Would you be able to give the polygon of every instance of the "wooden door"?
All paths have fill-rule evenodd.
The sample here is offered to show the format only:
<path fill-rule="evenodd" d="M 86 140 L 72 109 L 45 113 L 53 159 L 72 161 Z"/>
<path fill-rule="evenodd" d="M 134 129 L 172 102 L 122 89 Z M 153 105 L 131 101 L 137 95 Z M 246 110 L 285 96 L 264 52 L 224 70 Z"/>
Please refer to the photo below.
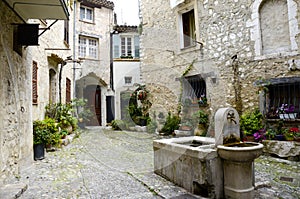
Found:
<path fill-rule="evenodd" d="M 84 98 L 86 98 L 88 102 L 86 103 L 93 114 L 93 115 L 87 123 L 86 125 L 91 126 L 96 126 L 101 125 L 101 89 L 99 85 L 90 85 L 86 87 L 84 91 Z"/>

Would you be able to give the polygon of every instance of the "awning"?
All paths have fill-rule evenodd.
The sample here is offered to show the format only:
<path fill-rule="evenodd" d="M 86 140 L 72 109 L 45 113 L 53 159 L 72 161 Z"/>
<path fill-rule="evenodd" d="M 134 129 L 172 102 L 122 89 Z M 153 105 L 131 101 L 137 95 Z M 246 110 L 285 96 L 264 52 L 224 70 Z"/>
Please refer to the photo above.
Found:
<path fill-rule="evenodd" d="M 170 5 L 172 9 L 174 8 L 185 1 L 186 0 L 170 0 Z"/>
<path fill-rule="evenodd" d="M 19 14 L 20 17 L 25 20 L 32 19 L 56 19 L 65 20 L 69 18 L 69 15 L 67 7 L 65 0 L 5 0 L 14 11 Z"/>
<path fill-rule="evenodd" d="M 285 84 L 289 84 L 300 83 L 300 77 L 284 77 L 282 78 L 274 78 L 263 80 L 258 80 L 254 82 L 254 85 L 257 86 L 267 86 L 272 85 Z"/>

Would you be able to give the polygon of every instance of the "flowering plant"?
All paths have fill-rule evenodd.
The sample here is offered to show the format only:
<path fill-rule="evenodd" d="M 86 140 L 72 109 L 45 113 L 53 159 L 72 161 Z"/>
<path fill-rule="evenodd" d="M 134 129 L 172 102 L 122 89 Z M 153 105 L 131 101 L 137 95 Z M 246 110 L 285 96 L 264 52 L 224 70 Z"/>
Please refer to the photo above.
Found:
<path fill-rule="evenodd" d="M 266 132 L 266 128 L 265 130 L 264 128 L 259 130 L 253 134 L 255 141 L 260 142 L 262 142 L 260 141 L 267 139 L 265 138 Z"/>
<path fill-rule="evenodd" d="M 281 107 L 278 108 L 278 113 L 293 113 L 295 111 L 295 107 L 293 105 L 283 104 L 282 103 Z"/>
<path fill-rule="evenodd" d="M 294 133 L 298 133 L 299 131 L 300 133 L 299 128 L 295 127 L 291 127 L 289 130 L 289 132 Z"/>

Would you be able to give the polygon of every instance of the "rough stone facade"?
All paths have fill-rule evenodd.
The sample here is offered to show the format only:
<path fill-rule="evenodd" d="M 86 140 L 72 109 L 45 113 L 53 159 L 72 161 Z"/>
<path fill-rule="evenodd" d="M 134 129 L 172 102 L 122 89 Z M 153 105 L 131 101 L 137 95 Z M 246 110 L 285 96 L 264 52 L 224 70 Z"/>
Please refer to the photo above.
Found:
<path fill-rule="evenodd" d="M 149 88 L 153 98 L 152 112 L 177 112 L 182 88 L 179 79 L 191 64 L 191 68 L 185 76 L 200 74 L 205 81 L 208 106 L 212 118 L 217 109 L 221 107 L 232 106 L 242 111 L 259 107 L 259 88 L 253 83 L 260 79 L 264 79 L 299 76 L 300 70 L 292 71 L 288 69 L 293 59 L 299 69 L 299 63 L 300 57 L 300 6 L 298 1 L 292 0 L 278 0 L 273 4 L 267 1 L 257 0 L 252 1 L 240 0 L 231 1 L 219 0 L 206 0 L 202 1 L 194 0 L 186 0 L 171 9 L 170 3 L 175 1 L 165 1 L 141 0 L 140 6 L 142 18 L 141 53 L 141 72 L 143 81 Z M 196 40 L 195 45 L 185 48 L 181 48 L 181 14 L 194 8 Z M 280 22 L 285 23 L 278 27 L 282 31 L 278 37 L 267 28 L 275 27 Z M 283 19 L 279 21 L 274 20 L 274 13 L 281 13 Z M 265 27 L 265 32 L 260 32 L 260 25 Z M 266 44 L 266 38 L 270 38 Z"/>
<path fill-rule="evenodd" d="M 35 61 L 38 67 L 38 83 L 37 87 L 38 91 L 38 100 L 37 104 L 34 104 L 32 108 L 33 114 L 32 112 L 33 120 L 40 120 L 44 119 L 45 107 L 47 105 L 50 103 L 59 103 L 59 78 L 60 68 L 63 67 L 62 71 L 61 88 L 61 102 L 64 103 L 66 102 L 66 77 L 71 81 L 71 88 L 73 88 L 73 80 L 72 71 L 73 63 L 68 62 L 66 65 L 62 66 L 61 62 L 66 59 L 73 54 L 71 47 L 73 43 L 73 38 L 70 36 L 73 35 L 72 15 L 70 15 L 69 28 L 69 42 L 64 41 L 64 20 L 58 20 L 52 27 L 39 37 L 39 46 L 32 46 L 27 48 L 29 49 L 28 56 L 29 63 L 32 67 L 32 62 Z M 55 21 L 53 20 L 46 20 L 46 24 L 39 20 L 31 20 L 30 23 L 39 23 L 41 28 L 45 28 Z M 72 97 L 73 91 L 72 89 L 71 95 Z"/>
<path fill-rule="evenodd" d="M 25 23 L 11 10 L 4 1 L 0 1 L 0 58 L 0 94 L 1 92 L 0 114 L 0 185 L 8 183 L 18 177 L 20 172 L 31 164 L 33 160 L 33 143 L 32 122 L 37 119 L 44 119 L 45 107 L 50 101 L 51 98 L 55 100 L 51 102 L 58 102 L 58 76 L 61 61 L 71 54 L 68 50 L 56 50 L 59 49 L 67 49 L 68 45 L 64 41 L 64 22 L 61 20 L 57 21 L 52 27 L 39 37 L 39 46 L 23 46 L 19 55 L 13 48 L 13 44 L 14 40 L 13 36 L 15 24 L 21 24 Z M 38 84 L 38 93 L 37 103 L 33 106 L 32 89 L 32 78 L 33 62 L 37 62 L 38 70 L 37 76 Z M 64 69 L 62 77 L 62 102 L 65 102 L 66 91 L 65 86 L 65 78 L 72 79 L 72 72 L 68 69 Z M 54 70 L 56 78 L 53 84 L 57 85 L 54 89 L 54 98 L 49 97 L 49 73 L 50 69 Z M 46 28 L 55 20 L 28 20 L 26 23 L 38 23 L 40 28 Z"/>
<path fill-rule="evenodd" d="M 30 66 L 25 58 L 29 50 L 25 50 L 23 58 L 12 50 L 13 42 L 13 28 L 12 23 L 21 23 L 20 19 L 1 1 L 0 4 L 0 15 L 1 19 L 0 24 L 0 92 L 1 99 L 0 106 L 0 178 L 0 185 L 10 180 L 13 176 L 17 176 L 21 165 L 25 164 L 29 159 L 32 160 L 32 139 L 31 106 L 31 97 L 30 88 L 31 82 Z"/>
<path fill-rule="evenodd" d="M 110 65 L 111 61 L 110 48 L 110 33 L 113 27 L 113 3 L 105 0 L 97 1 L 86 0 L 86 1 L 76 3 L 76 23 L 75 27 L 76 31 L 76 36 L 75 45 L 76 53 L 75 57 L 82 60 L 81 64 L 77 66 L 76 75 L 76 98 L 87 98 L 87 96 L 84 96 L 85 90 L 88 86 L 95 86 L 99 85 L 101 89 L 101 121 L 101 125 L 105 125 L 107 112 L 106 111 L 106 96 L 114 95 L 111 89 L 111 82 Z M 97 40 L 98 46 L 97 58 L 88 58 L 80 56 L 78 50 L 79 43 L 78 42 L 80 36 Z M 88 22 L 80 19 L 80 6 L 82 5 L 93 10 L 93 17 L 94 17 L 92 22 Z"/>

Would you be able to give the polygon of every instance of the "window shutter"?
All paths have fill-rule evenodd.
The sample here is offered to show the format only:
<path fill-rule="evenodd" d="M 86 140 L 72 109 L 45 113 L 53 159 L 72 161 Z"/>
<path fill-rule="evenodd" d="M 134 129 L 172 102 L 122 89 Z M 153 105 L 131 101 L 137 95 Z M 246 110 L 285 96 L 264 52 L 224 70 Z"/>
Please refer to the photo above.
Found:
<path fill-rule="evenodd" d="M 135 52 L 134 56 L 135 58 L 139 58 L 140 56 L 139 49 L 140 51 L 139 47 L 140 45 L 139 36 L 134 36 L 134 47 L 135 45 L 134 50 L 135 50 L 134 54 Z"/>
<path fill-rule="evenodd" d="M 38 102 L 38 90 L 37 86 L 38 88 L 37 75 L 38 74 L 37 71 L 38 71 L 37 62 L 33 61 L 32 74 L 32 102 L 33 104 L 37 104 Z"/>
<path fill-rule="evenodd" d="M 113 53 L 113 58 L 120 58 L 120 39 L 119 35 L 113 35 L 113 48 L 114 46 Z"/>
<path fill-rule="evenodd" d="M 67 78 L 66 79 L 66 103 L 70 103 L 71 101 L 71 80 Z"/>

